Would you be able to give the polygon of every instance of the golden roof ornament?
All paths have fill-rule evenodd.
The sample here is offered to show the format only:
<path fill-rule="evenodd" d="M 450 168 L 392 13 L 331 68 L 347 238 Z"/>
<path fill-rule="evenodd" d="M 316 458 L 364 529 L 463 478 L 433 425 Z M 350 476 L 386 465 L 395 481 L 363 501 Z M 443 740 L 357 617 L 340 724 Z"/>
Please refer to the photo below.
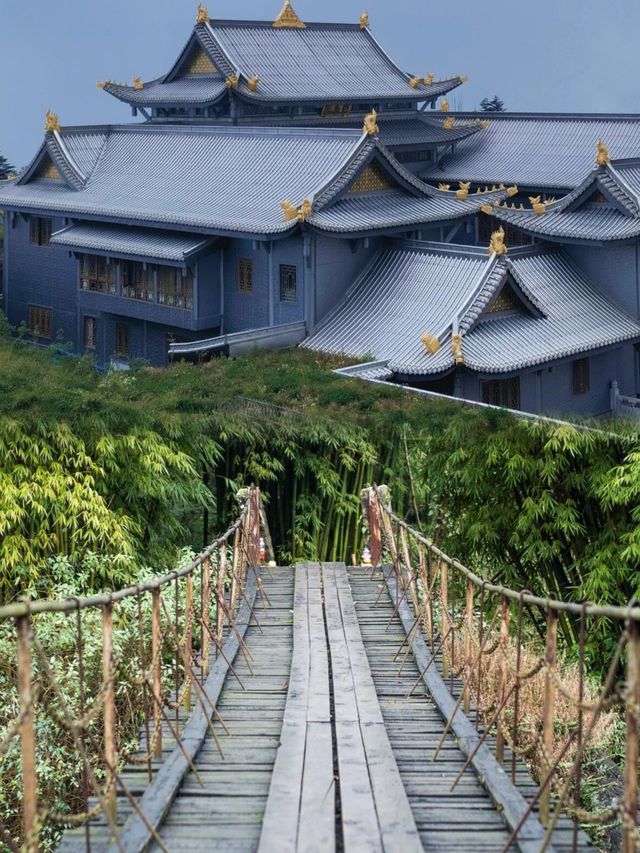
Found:
<path fill-rule="evenodd" d="M 302 223 L 309 219 L 313 213 L 312 203 L 309 199 L 305 199 L 299 209 L 297 217 L 299 222 Z"/>
<path fill-rule="evenodd" d="M 360 16 L 359 21 L 359 25 L 361 29 L 365 29 L 369 27 L 369 14 L 365 10 Z"/>
<path fill-rule="evenodd" d="M 229 75 L 225 81 L 227 89 L 238 89 L 239 79 L 238 75 Z"/>
<path fill-rule="evenodd" d="M 103 81 L 98 81 L 96 84 L 97 88 L 103 90 L 104 90 L 106 83 Z"/>
<path fill-rule="evenodd" d="M 468 198 L 471 185 L 471 182 L 459 182 L 459 188 L 456 192 L 456 198 L 459 200 L 465 200 Z"/>
<path fill-rule="evenodd" d="M 492 233 L 488 249 L 488 254 L 495 254 L 499 256 L 505 255 L 507 252 L 507 248 L 504 242 L 505 236 L 504 228 L 501 225 L 500 228 Z"/>
<path fill-rule="evenodd" d="M 308 220 L 313 213 L 312 203 L 309 199 L 305 199 L 298 209 L 290 200 L 286 200 L 280 203 L 281 208 L 282 208 L 285 221 L 289 222 L 295 219 L 299 222 L 302 223 Z"/>
<path fill-rule="evenodd" d="M 58 132 L 62 129 L 59 121 L 58 116 L 50 111 L 47 111 L 45 115 L 45 132 Z"/>
<path fill-rule="evenodd" d="M 441 344 L 438 338 L 427 332 L 426 332 L 420 337 L 420 341 L 423 345 L 425 349 L 428 353 L 433 354 L 437 353 L 441 347 Z"/>
<path fill-rule="evenodd" d="M 488 215 L 493 215 L 494 209 L 491 204 L 485 203 L 480 207 L 480 211 Z"/>
<path fill-rule="evenodd" d="M 247 84 L 248 89 L 252 92 L 256 92 L 257 90 L 260 79 L 258 75 L 255 75 L 248 79 Z"/>
<path fill-rule="evenodd" d="M 425 86 L 429 86 L 432 85 L 434 79 L 434 75 L 433 74 L 429 74 L 423 78 L 423 82 Z"/>
<path fill-rule="evenodd" d="M 374 108 L 370 113 L 365 116 L 363 126 L 363 133 L 369 136 L 373 136 L 378 135 L 379 131 L 379 127 L 377 123 L 377 114 Z"/>
<path fill-rule="evenodd" d="M 517 185 L 514 185 L 506 189 L 507 195 L 508 197 L 512 197 L 516 195 L 518 193 L 518 189 Z M 502 189 L 502 185 L 500 188 Z"/>
<path fill-rule="evenodd" d="M 460 84 L 464 84 L 464 83 L 468 82 L 469 78 L 468 75 L 462 75 L 458 77 L 458 79 Z"/>
<path fill-rule="evenodd" d="M 443 124 L 443 128 L 449 130 L 447 129 L 452 129 L 454 126 L 454 119 L 452 116 L 448 116 L 445 120 Z"/>
<path fill-rule="evenodd" d="M 535 197 L 529 197 L 532 208 L 536 215 L 540 215 L 545 213 L 546 209 L 545 204 L 541 200 L 541 196 L 539 195 Z"/>
<path fill-rule="evenodd" d="M 445 96 L 441 101 L 440 106 L 440 111 L 443 112 L 448 112 L 449 110 L 449 104 L 448 100 Z"/>
<path fill-rule="evenodd" d="M 488 119 L 483 119 L 485 120 L 480 120 L 480 123 L 483 128 L 486 129 L 489 127 L 490 123 Z"/>
<path fill-rule="evenodd" d="M 448 191 L 450 188 L 450 184 L 446 183 L 439 183 L 438 188 L 440 190 L 444 191 Z"/>
<path fill-rule="evenodd" d="M 464 358 L 462 350 L 462 334 L 458 333 L 454 333 L 451 338 L 452 350 L 454 356 L 455 364 L 458 365 L 464 364 Z"/>
<path fill-rule="evenodd" d="M 411 77 L 409 81 L 408 81 L 410 86 L 415 89 L 419 86 L 421 82 L 421 78 L 418 76 L 415 76 Z"/>
<path fill-rule="evenodd" d="M 197 7 L 197 24 L 205 24 L 209 22 L 210 18 L 207 9 L 201 2 Z"/>
<path fill-rule="evenodd" d="M 144 89 L 144 85 L 142 81 L 141 77 L 137 76 L 133 78 L 133 83 L 134 89 L 139 90 L 140 90 Z"/>
<path fill-rule="evenodd" d="M 609 164 L 611 160 L 609 152 L 608 147 L 601 139 L 597 144 L 597 148 L 596 163 L 599 167 L 603 167 Z"/>
<path fill-rule="evenodd" d="M 302 20 L 298 17 L 291 4 L 291 0 L 285 0 L 284 4 L 280 12 L 274 21 L 272 25 L 275 28 L 295 28 L 299 29 L 306 28 L 306 26 Z"/>

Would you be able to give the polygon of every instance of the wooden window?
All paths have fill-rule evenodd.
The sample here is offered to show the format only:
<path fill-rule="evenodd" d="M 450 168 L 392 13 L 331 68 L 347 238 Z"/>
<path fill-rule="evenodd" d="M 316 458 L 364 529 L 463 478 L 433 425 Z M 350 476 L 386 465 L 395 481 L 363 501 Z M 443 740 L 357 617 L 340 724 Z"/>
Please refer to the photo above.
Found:
<path fill-rule="evenodd" d="M 117 291 L 116 282 L 116 268 L 115 264 L 109 264 L 107 258 L 102 256 L 88 255 L 81 255 L 81 270 L 80 277 L 82 290 L 114 295 Z"/>
<path fill-rule="evenodd" d="M 482 383 L 482 402 L 491 405 L 518 410 L 520 407 L 520 383 L 519 376 L 507 379 L 500 379 L 487 381 Z"/>
<path fill-rule="evenodd" d="M 572 388 L 574 396 L 587 394 L 589 390 L 589 358 L 582 358 L 572 362 Z"/>
<path fill-rule="evenodd" d="M 244 293 L 251 293 L 253 289 L 253 263 L 251 259 L 238 258 L 237 279 L 238 291 Z"/>
<path fill-rule="evenodd" d="M 489 309 L 489 313 L 498 313 L 506 311 L 511 311 L 519 308 L 521 304 L 517 298 L 511 286 L 505 285 L 494 300 Z"/>
<path fill-rule="evenodd" d="M 193 308 L 193 276 L 188 273 L 184 276 L 181 269 L 163 266 L 158 266 L 157 270 L 158 288 L 158 303 L 166 306 L 189 310 Z"/>
<path fill-rule="evenodd" d="M 146 270 L 143 263 L 138 262 L 126 261 L 121 264 L 121 295 L 126 298 L 149 302 L 153 300 L 153 275 L 152 268 L 147 266 Z"/>
<path fill-rule="evenodd" d="M 95 317 L 85 316 L 84 319 L 84 347 L 88 350 L 95 350 L 97 343 L 97 321 Z"/>
<path fill-rule="evenodd" d="M 280 300 L 282 303 L 295 304 L 297 300 L 297 268 L 292 265 L 280 265 Z"/>
<path fill-rule="evenodd" d="M 123 323 L 116 323 L 116 341 L 115 352 L 117 356 L 128 357 L 129 355 L 129 329 L 127 325 Z"/>
<path fill-rule="evenodd" d="M 52 219 L 44 217 L 31 217 L 30 226 L 30 241 L 32 245 L 45 246 L 50 246 L 52 230 Z"/>
<path fill-rule="evenodd" d="M 52 336 L 52 313 L 51 309 L 30 305 L 28 309 L 28 328 L 33 336 L 45 339 L 51 340 Z"/>

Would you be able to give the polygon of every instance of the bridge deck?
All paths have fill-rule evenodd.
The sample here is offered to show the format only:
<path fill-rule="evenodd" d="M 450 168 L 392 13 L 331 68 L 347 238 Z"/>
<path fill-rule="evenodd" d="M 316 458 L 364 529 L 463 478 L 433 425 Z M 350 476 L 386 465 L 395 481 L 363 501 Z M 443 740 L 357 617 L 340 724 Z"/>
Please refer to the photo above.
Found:
<path fill-rule="evenodd" d="M 163 770 L 159 765 L 152 785 L 146 785 L 146 766 L 129 767 L 123 777 L 143 807 L 146 802 L 165 848 L 172 853 L 197 850 L 256 851 L 267 853 L 344 850 L 348 853 L 376 851 L 500 851 L 510 834 L 485 785 L 469 769 L 452 794 L 450 786 L 465 758 L 453 735 L 448 737 L 436 763 L 431 758 L 443 730 L 443 718 L 424 682 L 407 698 L 419 675 L 419 667 L 410 656 L 400 674 L 394 658 L 406 634 L 382 575 L 359 568 L 346 570 L 344 564 L 301 564 L 294 569 L 280 568 L 262 577 L 266 596 L 254 588 L 246 596 L 257 600 L 253 616 L 245 615 L 245 640 L 251 659 L 234 649 L 237 678 L 221 669 L 218 686 L 213 673 L 207 683 L 221 691 L 216 705 L 232 735 L 224 735 L 218 722 L 215 726 L 225 755 L 221 757 L 210 733 L 190 721 L 181 730 L 205 787 L 186 768 L 168 736 L 164 741 Z M 160 850 L 127 802 L 118 798 L 124 851 Z M 92 822 L 91 851 L 116 850 L 103 819 Z M 548 850 L 571 851 L 574 829 L 563 819 Z M 541 828 L 535 820 L 515 848 L 527 853 L 539 852 Z M 66 833 L 61 849 L 67 853 L 85 850 L 84 829 Z M 515 783 L 527 799 L 537 790 L 526 768 L 519 764 Z M 588 847 L 581 834 L 578 849 Z M 174 761 L 173 775 L 164 769 Z"/>

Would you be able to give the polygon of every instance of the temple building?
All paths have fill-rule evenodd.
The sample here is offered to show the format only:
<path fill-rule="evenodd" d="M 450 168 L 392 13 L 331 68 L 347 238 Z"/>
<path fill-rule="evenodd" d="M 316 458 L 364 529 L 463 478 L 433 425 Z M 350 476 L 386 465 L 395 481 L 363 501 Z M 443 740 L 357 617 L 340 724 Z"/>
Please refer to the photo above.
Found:
<path fill-rule="evenodd" d="M 5 211 L 4 308 L 12 325 L 23 325 L 37 342 L 71 341 L 77 353 L 93 353 L 99 366 L 124 366 L 135 358 L 160 366 L 177 357 L 198 358 L 240 353 L 250 348 L 301 345 L 357 360 L 353 373 L 531 412 L 602 414 L 640 392 L 640 264 L 640 117 L 559 115 L 451 113 L 447 96 L 467 78 L 436 79 L 433 72 L 405 73 L 384 51 L 372 33 L 366 13 L 354 24 L 302 22 L 288 0 L 273 21 L 214 21 L 200 5 L 194 28 L 173 66 L 159 79 L 98 83 L 100 89 L 128 105 L 135 120 L 121 125 L 67 127 L 48 112 L 44 140 L 26 170 L 0 185 L 0 208 Z"/>

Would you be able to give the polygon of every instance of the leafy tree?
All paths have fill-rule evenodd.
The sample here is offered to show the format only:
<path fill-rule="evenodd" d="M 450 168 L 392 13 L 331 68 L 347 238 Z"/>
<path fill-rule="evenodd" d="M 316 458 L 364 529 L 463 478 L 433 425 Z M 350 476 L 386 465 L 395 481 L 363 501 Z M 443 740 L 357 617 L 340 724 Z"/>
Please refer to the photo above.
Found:
<path fill-rule="evenodd" d="M 506 111 L 504 103 L 496 94 L 491 98 L 485 97 L 480 103 L 480 110 L 486 112 L 502 112 Z"/>
<path fill-rule="evenodd" d="M 0 154 L 0 179 L 6 179 L 8 175 L 14 173 L 15 169 L 4 156 Z"/>

